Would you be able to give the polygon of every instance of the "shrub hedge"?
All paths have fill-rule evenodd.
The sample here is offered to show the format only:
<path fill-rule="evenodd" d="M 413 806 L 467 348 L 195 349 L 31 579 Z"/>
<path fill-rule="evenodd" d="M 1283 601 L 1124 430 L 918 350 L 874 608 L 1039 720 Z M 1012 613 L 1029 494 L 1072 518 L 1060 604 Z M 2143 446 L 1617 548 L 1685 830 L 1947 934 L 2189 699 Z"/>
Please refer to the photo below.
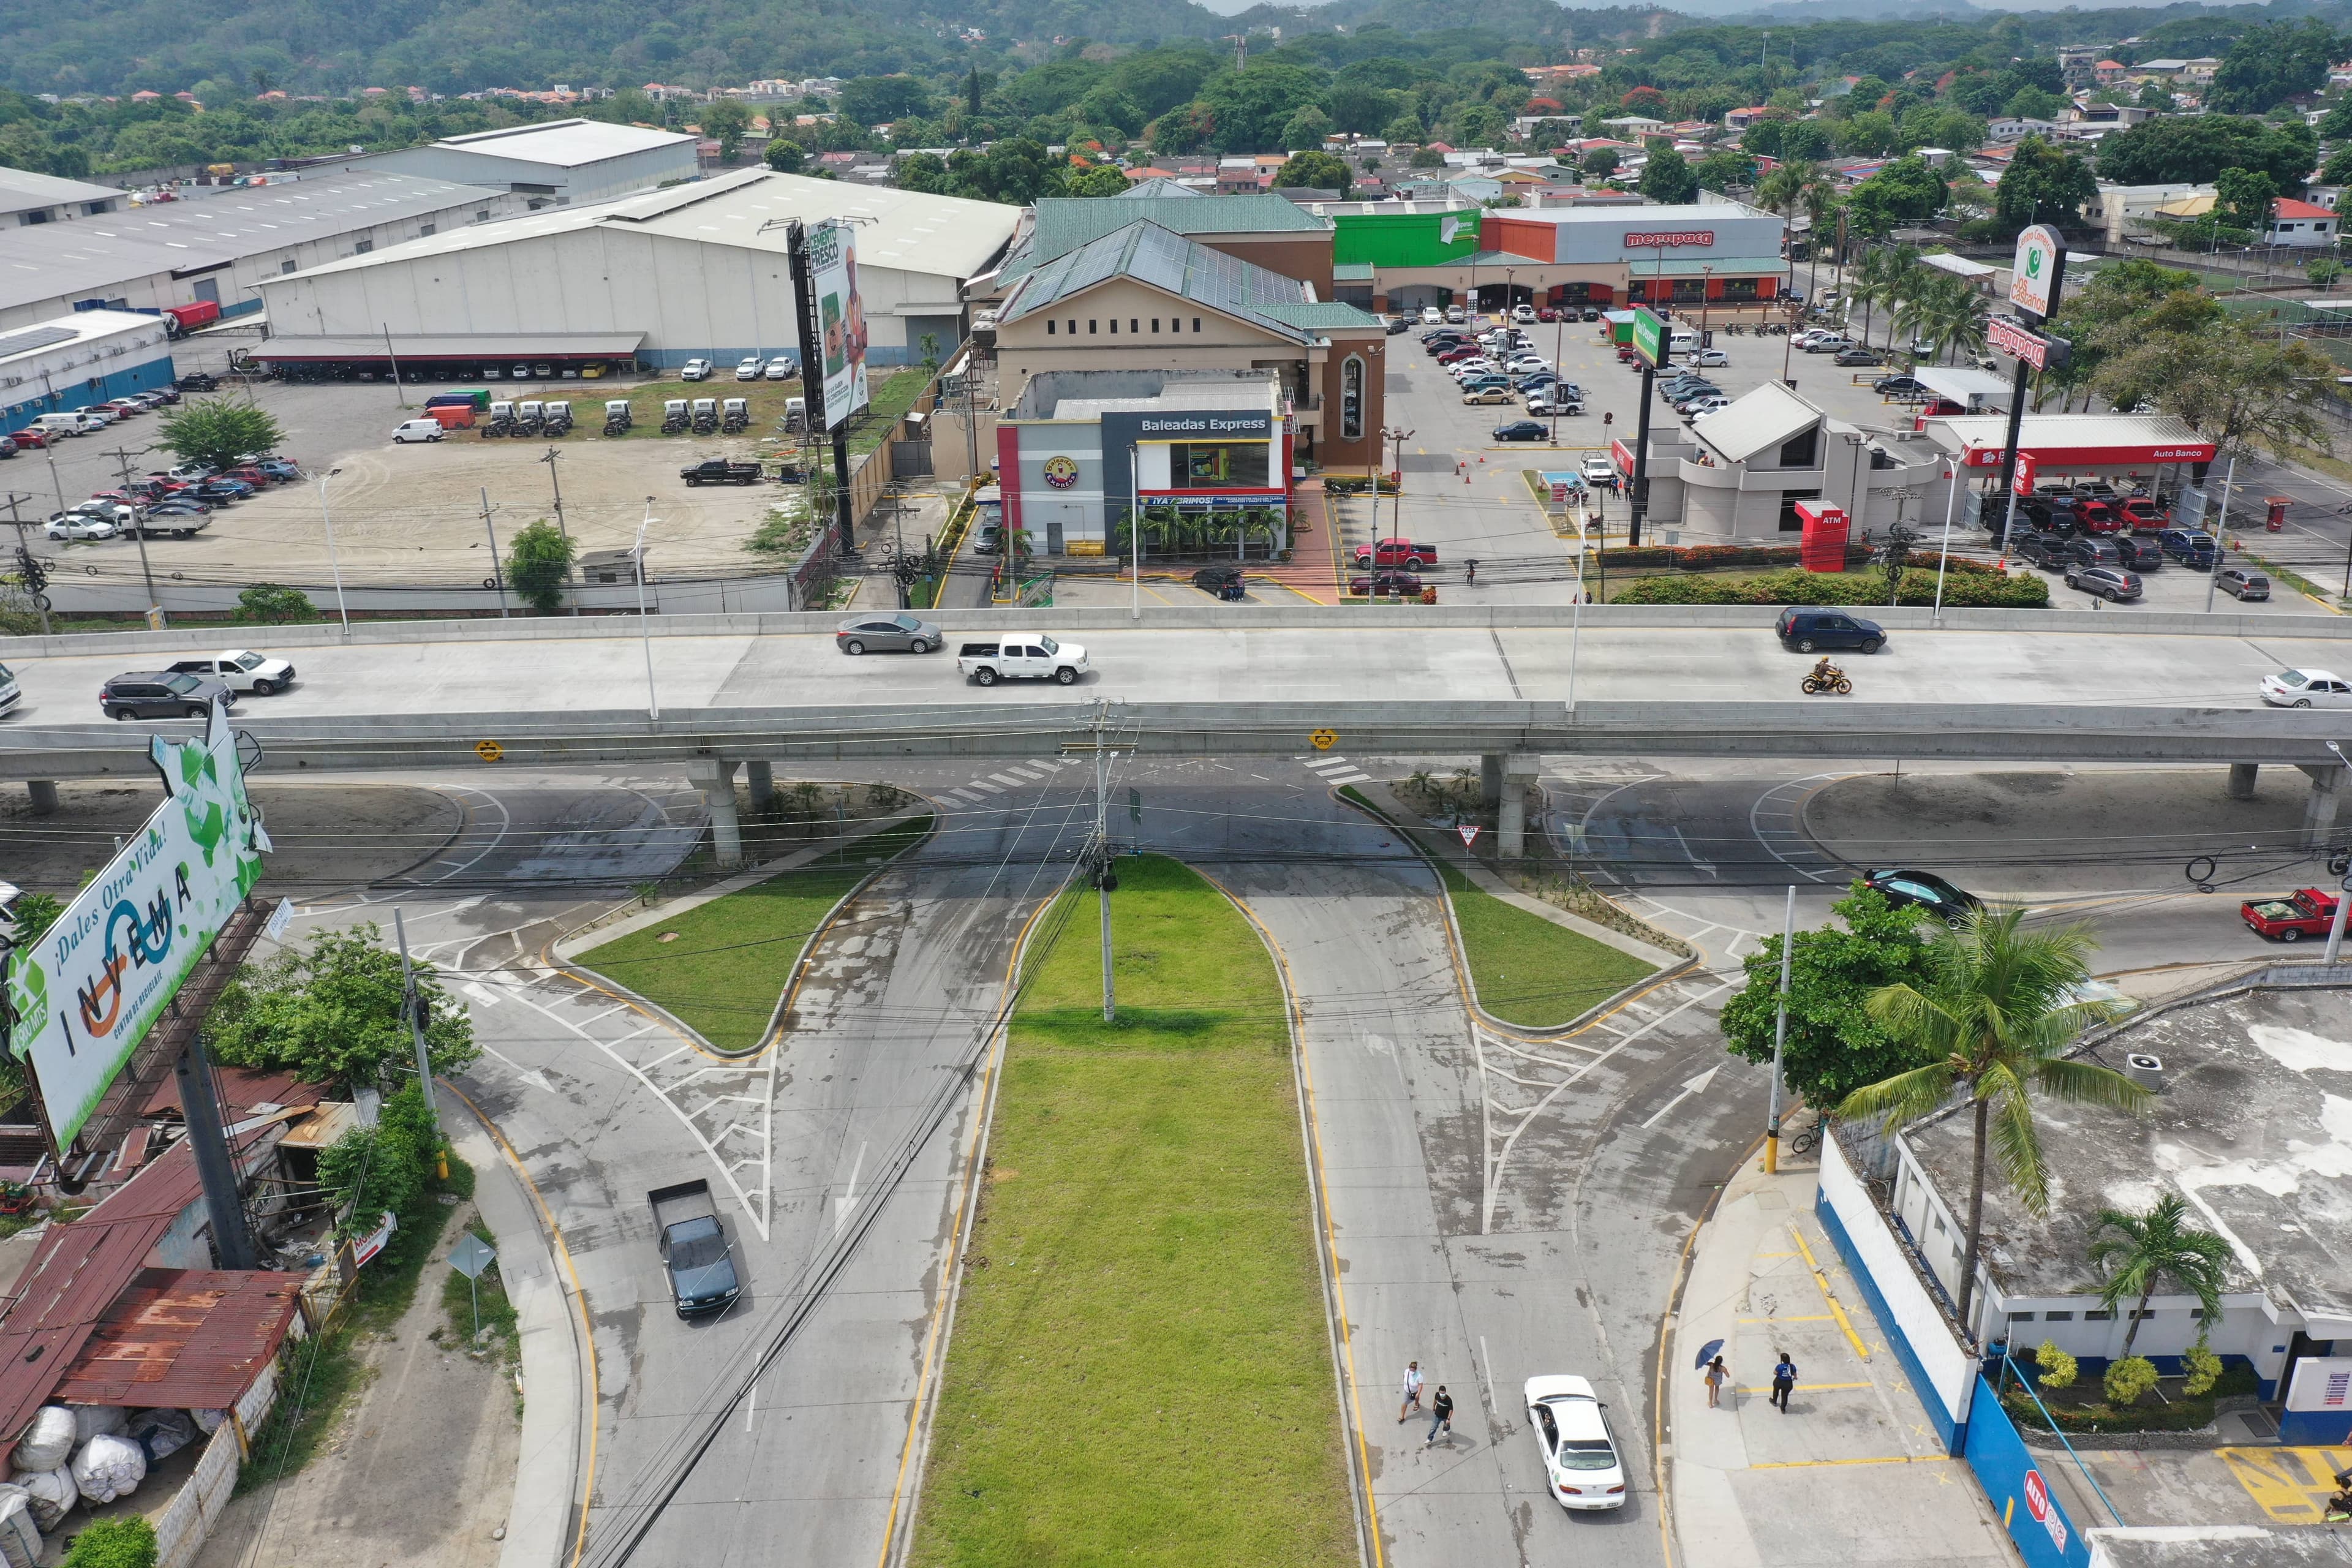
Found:
<path fill-rule="evenodd" d="M 1769 573 L 1741 582 L 1702 576 L 1639 578 L 1612 593 L 1612 603 L 1658 605 L 1845 605 L 1866 610 L 1884 590 L 1876 580 L 1847 574 L 1813 574 L 1794 570 Z M 1960 607 L 2043 608 L 2049 604 L 2047 583 L 2038 576 L 2011 578 L 1979 569 L 1948 573 L 1943 585 L 1943 604 Z M 1931 569 L 1911 568 L 1903 575 L 1896 601 L 1904 605 L 1928 605 L 1936 603 L 1937 574 Z"/>

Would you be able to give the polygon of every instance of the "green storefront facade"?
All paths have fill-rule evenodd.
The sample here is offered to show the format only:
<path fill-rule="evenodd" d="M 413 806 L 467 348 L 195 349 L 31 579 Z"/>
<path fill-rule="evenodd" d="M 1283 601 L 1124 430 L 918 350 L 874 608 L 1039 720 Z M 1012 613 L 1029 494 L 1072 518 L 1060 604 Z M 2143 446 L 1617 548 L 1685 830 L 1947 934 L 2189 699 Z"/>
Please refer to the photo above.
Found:
<path fill-rule="evenodd" d="M 1479 249 L 1481 214 L 1473 208 L 1437 212 L 1393 214 L 1336 214 L 1333 258 L 1335 265 L 1362 263 L 1380 268 L 1409 268 L 1439 266 L 1463 261 Z"/>

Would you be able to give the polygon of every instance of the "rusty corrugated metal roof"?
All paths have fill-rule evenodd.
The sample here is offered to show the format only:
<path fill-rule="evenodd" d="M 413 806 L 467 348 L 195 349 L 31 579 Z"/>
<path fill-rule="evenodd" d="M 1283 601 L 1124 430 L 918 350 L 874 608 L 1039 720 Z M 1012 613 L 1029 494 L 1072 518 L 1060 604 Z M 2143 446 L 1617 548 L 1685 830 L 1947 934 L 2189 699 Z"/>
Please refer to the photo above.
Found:
<path fill-rule="evenodd" d="M 222 1100 L 223 1121 L 234 1124 L 253 1113 L 253 1108 L 266 1104 L 288 1107 L 313 1105 L 325 1097 L 323 1087 L 304 1081 L 290 1073 L 218 1067 L 215 1070 Z M 140 1115 L 150 1118 L 168 1113 L 177 1118 L 183 1112 L 176 1073 L 167 1073 L 142 1104 Z"/>
<path fill-rule="evenodd" d="M 51 1394 L 56 1401 L 139 1407 L 224 1408 L 241 1397 L 277 1352 L 288 1332 L 306 1276 L 289 1272 L 239 1272 L 147 1268 L 139 1273 L 105 1312 Z"/>

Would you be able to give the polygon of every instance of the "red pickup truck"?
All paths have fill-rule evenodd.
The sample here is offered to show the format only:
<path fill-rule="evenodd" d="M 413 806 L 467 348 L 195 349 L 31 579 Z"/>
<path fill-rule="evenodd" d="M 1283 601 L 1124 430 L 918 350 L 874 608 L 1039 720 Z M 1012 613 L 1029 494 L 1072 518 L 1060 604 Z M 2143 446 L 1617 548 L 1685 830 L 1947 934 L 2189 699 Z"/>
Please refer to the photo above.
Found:
<path fill-rule="evenodd" d="M 2240 912 L 2247 926 L 2258 935 L 2283 942 L 2297 942 L 2306 935 L 2326 936 L 2329 931 L 2336 910 L 2336 898 L 2317 888 L 2306 888 L 2283 899 L 2252 900 L 2242 902 Z"/>
<path fill-rule="evenodd" d="M 1434 546 L 1408 541 L 1402 538 L 1390 538 L 1356 549 L 1355 563 L 1359 570 L 1368 570 L 1376 565 L 1386 568 L 1401 567 L 1415 572 L 1438 561 L 1438 552 Z"/>

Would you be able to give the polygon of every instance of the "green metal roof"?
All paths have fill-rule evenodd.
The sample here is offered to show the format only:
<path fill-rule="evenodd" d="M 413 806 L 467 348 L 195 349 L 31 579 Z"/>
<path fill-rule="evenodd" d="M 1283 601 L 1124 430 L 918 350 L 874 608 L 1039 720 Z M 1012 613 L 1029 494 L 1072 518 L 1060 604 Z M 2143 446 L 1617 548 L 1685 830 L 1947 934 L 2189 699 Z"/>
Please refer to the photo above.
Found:
<path fill-rule="evenodd" d="M 1374 264 L 1368 262 L 1336 264 L 1333 268 L 1334 282 L 1369 282 L 1376 280 L 1377 269 Z"/>
<path fill-rule="evenodd" d="M 1331 232 L 1334 225 L 1286 198 L 1265 194 L 1229 195 L 1140 195 L 1130 193 L 1113 198 L 1039 198 L 1034 205 L 1034 225 L 1017 269 L 1024 270 L 1053 260 L 1141 218 L 1185 236 L 1282 232 Z"/>
<path fill-rule="evenodd" d="M 1150 221 L 1131 217 L 1126 226 L 1032 268 L 1012 291 L 999 313 L 1000 326 L 1052 308 L 1114 278 L 1131 278 L 1297 342 L 1307 342 L 1319 329 L 1377 325 L 1373 318 L 1353 306 L 1308 302 L 1304 283 L 1200 244 Z M 1134 204 L 1101 200 L 1091 205 L 1130 210 Z"/>

